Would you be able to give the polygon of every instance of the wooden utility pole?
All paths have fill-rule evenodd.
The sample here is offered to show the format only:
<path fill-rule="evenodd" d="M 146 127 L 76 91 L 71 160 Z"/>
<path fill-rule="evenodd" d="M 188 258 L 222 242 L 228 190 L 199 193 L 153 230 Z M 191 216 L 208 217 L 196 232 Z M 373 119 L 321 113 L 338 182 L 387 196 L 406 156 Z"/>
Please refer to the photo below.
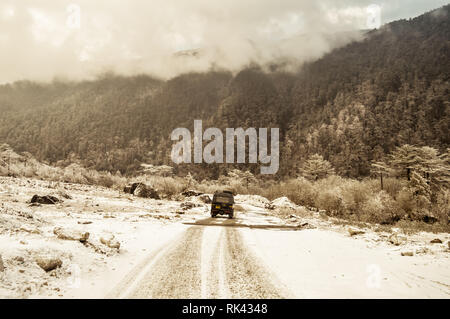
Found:
<path fill-rule="evenodd" d="M 388 175 L 388 169 L 387 165 L 383 162 L 376 162 L 371 164 L 374 169 L 374 172 L 380 176 L 380 184 L 381 190 L 384 190 L 383 175 L 384 174 Z"/>

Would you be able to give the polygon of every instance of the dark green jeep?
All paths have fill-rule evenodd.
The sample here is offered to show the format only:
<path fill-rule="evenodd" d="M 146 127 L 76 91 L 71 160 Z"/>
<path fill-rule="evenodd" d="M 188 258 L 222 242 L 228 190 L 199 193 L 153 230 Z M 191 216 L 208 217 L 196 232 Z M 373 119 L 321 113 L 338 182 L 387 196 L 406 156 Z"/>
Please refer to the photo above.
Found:
<path fill-rule="evenodd" d="M 223 191 L 221 192 L 215 192 L 212 200 L 211 209 L 211 217 L 215 217 L 220 214 L 221 215 L 228 215 L 230 219 L 234 217 L 234 210 L 233 206 L 234 204 L 234 200 L 233 193 L 230 191 Z"/>

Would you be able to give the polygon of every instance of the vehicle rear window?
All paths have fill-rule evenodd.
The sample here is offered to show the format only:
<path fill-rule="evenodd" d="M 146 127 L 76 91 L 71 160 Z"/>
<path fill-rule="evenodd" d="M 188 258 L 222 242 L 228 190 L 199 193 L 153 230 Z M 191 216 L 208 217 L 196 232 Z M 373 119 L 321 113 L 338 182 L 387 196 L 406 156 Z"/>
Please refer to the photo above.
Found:
<path fill-rule="evenodd" d="M 214 198 L 214 202 L 220 203 L 231 204 L 234 202 L 232 197 L 222 196 L 217 196 Z"/>

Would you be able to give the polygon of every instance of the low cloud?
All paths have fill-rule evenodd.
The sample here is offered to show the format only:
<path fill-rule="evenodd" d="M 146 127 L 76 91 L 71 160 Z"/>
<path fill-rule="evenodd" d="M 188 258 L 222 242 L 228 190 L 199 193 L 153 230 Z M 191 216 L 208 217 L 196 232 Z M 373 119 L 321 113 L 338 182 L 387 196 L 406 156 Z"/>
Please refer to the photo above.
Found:
<path fill-rule="evenodd" d="M 24 0 L 12 1 L 5 0 L 0 5 L 0 82 L 8 82 L 22 79 L 41 80 L 50 80 L 56 77 L 75 79 L 91 78 L 104 71 L 112 71 L 124 74 L 148 73 L 164 78 L 171 77 L 183 72 L 208 70 L 212 68 L 222 68 L 235 71 L 251 63 L 265 64 L 277 60 L 286 60 L 292 66 L 319 57 L 337 46 L 358 38 L 356 31 L 367 28 L 368 14 L 367 7 L 375 2 L 387 16 L 394 16 L 400 2 L 409 4 L 414 1 L 397 1 L 391 8 L 388 1 L 334 1 L 330 0 L 314 1 L 292 0 L 236 0 L 222 1 L 200 0 L 154 0 L 150 1 L 132 0 L 125 1 L 111 0 L 87 1 Z M 441 5 L 439 1 L 429 1 L 430 8 Z"/>

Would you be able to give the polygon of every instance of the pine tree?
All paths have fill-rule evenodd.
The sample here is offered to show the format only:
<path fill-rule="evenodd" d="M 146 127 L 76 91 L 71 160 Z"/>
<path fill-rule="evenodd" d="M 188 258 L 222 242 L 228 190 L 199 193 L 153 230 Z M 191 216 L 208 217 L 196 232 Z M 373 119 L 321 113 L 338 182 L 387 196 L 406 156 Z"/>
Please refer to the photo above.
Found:
<path fill-rule="evenodd" d="M 234 170 L 229 171 L 227 175 L 233 180 L 238 181 L 242 184 L 244 184 L 247 188 L 250 184 L 255 183 L 258 181 L 257 180 L 253 174 L 249 171 L 243 171 L 236 169 L 232 169 Z"/>
<path fill-rule="evenodd" d="M 406 173 L 407 180 L 410 181 L 411 179 L 411 172 L 414 167 L 417 167 L 420 162 L 421 162 L 419 154 L 419 150 L 418 148 L 408 144 L 404 145 L 396 148 L 396 149 L 390 156 L 392 166 Z"/>
<path fill-rule="evenodd" d="M 429 184 L 427 180 L 417 171 L 413 171 L 411 175 L 411 179 L 409 183 L 413 196 L 416 202 L 416 206 L 419 212 L 429 211 L 431 203 L 432 192 Z M 428 214 L 425 215 L 428 216 Z"/>
<path fill-rule="evenodd" d="M 328 161 L 324 160 L 322 156 L 318 154 L 314 154 L 306 161 L 302 168 L 301 172 L 304 177 L 310 180 L 316 180 L 321 179 L 334 174 L 335 173 L 334 169 Z"/>

